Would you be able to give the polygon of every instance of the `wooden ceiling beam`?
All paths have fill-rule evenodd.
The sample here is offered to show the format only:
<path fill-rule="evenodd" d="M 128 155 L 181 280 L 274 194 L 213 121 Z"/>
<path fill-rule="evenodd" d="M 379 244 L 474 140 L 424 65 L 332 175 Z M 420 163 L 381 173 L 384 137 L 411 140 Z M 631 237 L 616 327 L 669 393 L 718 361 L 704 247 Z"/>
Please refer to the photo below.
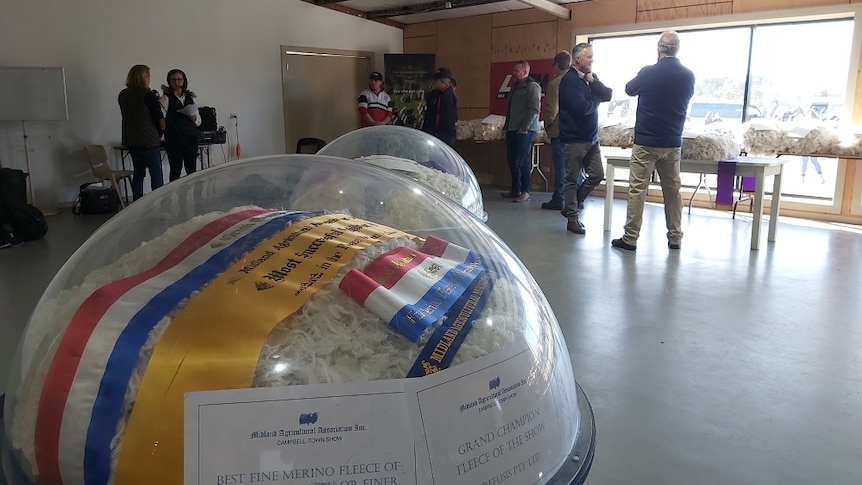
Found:
<path fill-rule="evenodd" d="M 566 20 L 571 20 L 571 10 L 556 3 L 546 0 L 519 0 L 520 2 L 542 11 Z"/>
<path fill-rule="evenodd" d="M 338 4 L 341 2 L 334 0 L 301 0 L 314 5 L 318 5 L 318 2 L 322 2 L 321 7 L 330 9 L 356 17 L 374 21 L 386 25 L 398 28 L 404 30 L 404 24 L 389 19 L 385 17 L 377 18 L 369 18 L 367 14 L 359 10 L 341 5 Z"/>
<path fill-rule="evenodd" d="M 375 19 L 406 15 L 410 15 L 438 11 L 468 7 L 497 3 L 506 0 L 439 0 L 427 3 L 412 5 L 408 5 L 366 12 L 367 18 L 371 19 Z"/>

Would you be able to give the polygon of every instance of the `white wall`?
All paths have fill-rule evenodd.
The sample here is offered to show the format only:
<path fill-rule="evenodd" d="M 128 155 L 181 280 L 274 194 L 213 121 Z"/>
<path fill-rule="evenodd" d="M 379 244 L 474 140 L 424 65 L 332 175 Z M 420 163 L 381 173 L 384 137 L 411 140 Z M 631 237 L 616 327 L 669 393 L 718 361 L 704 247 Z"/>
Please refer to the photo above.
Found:
<path fill-rule="evenodd" d="M 197 93 L 200 104 L 216 107 L 219 124 L 229 127 L 229 113 L 238 113 L 242 157 L 284 152 L 280 45 L 374 51 L 378 69 L 383 70 L 383 53 L 402 53 L 402 30 L 294 0 L 149 0 L 145 2 L 120 0 L 5 0 L 0 21 L 0 66 L 65 66 L 70 120 L 55 122 L 26 122 L 35 201 L 43 209 L 69 203 L 76 197 L 78 185 L 92 180 L 83 150 L 85 144 L 106 144 L 115 163 L 116 155 L 109 147 L 120 142 L 120 115 L 117 99 L 129 68 L 136 64 L 150 65 L 152 74 L 151 87 L 158 90 L 170 68 L 183 68 L 189 79 L 189 88 Z M 0 164 L 27 170 L 21 122 L 0 122 Z M 223 163 L 223 155 L 213 147 L 213 163 Z"/>

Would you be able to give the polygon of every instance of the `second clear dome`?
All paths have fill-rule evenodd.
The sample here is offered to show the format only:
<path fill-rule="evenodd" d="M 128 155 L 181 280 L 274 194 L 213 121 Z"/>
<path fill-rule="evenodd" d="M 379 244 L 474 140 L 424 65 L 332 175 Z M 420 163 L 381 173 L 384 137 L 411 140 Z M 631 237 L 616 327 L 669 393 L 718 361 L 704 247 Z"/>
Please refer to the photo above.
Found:
<path fill-rule="evenodd" d="M 453 149 L 434 136 L 408 127 L 388 125 L 363 128 L 343 135 L 322 148 L 317 154 L 360 160 L 403 174 L 427 185 L 457 202 L 483 221 L 487 221 L 487 213 L 484 211 L 481 192 L 477 179 L 465 160 Z"/>

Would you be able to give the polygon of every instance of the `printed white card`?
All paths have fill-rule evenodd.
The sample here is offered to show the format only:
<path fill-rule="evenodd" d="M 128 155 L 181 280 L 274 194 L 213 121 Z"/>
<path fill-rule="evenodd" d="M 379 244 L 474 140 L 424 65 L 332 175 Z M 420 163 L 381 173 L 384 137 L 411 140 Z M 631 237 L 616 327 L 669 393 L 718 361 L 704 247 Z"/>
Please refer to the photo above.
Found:
<path fill-rule="evenodd" d="M 390 485 L 416 483 L 412 428 L 408 421 L 402 380 L 188 393 L 185 400 L 185 484 L 230 485 L 263 482 L 296 485 L 325 484 L 350 485 Z"/>

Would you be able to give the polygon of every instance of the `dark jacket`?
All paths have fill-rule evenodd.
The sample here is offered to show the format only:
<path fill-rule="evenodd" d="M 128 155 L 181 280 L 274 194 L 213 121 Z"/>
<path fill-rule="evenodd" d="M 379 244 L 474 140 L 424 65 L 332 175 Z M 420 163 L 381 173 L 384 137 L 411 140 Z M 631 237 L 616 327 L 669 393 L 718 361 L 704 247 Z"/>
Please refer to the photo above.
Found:
<path fill-rule="evenodd" d="M 627 83 L 625 89 L 628 96 L 639 96 L 636 115 L 634 142 L 639 145 L 655 147 L 680 147 L 682 143 L 682 134 L 689 102 L 694 92 L 695 77 L 691 71 L 683 66 L 676 57 L 663 57 L 655 64 L 643 68 L 636 77 Z"/>
<path fill-rule="evenodd" d="M 422 131 L 433 135 L 441 139 L 454 139 L 456 135 L 457 109 L 457 99 L 452 88 L 448 87 L 443 90 L 432 90 L 426 96 L 426 110 L 422 127 Z"/>
<path fill-rule="evenodd" d="M 507 117 L 503 129 L 506 131 L 539 131 L 539 122 L 538 118 L 541 101 L 541 88 L 539 84 L 529 76 L 524 81 L 513 85 L 509 94 L 507 110 Z"/>
<path fill-rule="evenodd" d="M 181 137 L 197 137 L 199 131 L 194 121 L 184 114 L 177 112 L 181 109 L 189 105 L 194 104 L 194 97 L 187 91 L 183 102 L 171 92 L 166 95 L 168 100 L 166 119 L 166 127 L 165 136 L 166 140 Z"/>
<path fill-rule="evenodd" d="M 125 147 L 132 148 L 159 147 L 161 134 L 158 128 L 158 122 L 162 117 L 162 112 L 158 100 L 158 93 L 147 89 L 127 88 L 119 92 L 118 99 L 122 117 L 122 143 Z"/>
<path fill-rule="evenodd" d="M 612 96 L 612 90 L 600 82 L 597 76 L 593 75 L 594 81 L 590 84 L 580 77 L 578 72 L 573 66 L 563 77 L 560 83 L 559 102 L 559 120 L 560 140 L 564 143 L 596 143 L 598 139 L 598 108 L 600 103 L 610 101 Z"/>

